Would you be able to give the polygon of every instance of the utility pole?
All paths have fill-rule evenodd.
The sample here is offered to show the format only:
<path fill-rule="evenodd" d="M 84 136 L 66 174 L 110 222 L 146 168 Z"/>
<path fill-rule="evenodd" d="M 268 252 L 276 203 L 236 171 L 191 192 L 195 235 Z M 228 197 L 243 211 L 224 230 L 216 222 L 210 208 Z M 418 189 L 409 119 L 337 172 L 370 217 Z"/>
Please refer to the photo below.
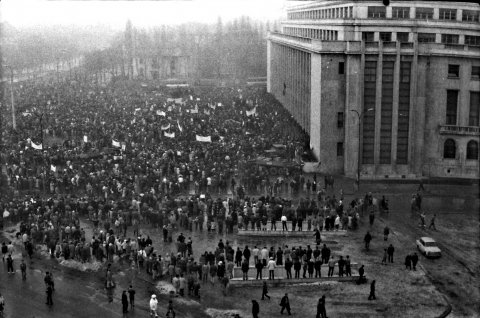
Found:
<path fill-rule="evenodd" d="M 360 181 L 361 161 L 361 130 L 363 118 L 364 113 L 360 113 L 356 110 L 351 109 L 351 111 L 355 113 L 357 115 L 358 119 L 358 145 L 357 166 L 357 187 L 358 187 L 357 191 L 361 190 L 360 189 Z M 368 112 L 372 110 L 373 110 L 373 108 L 369 108 L 364 112 Z"/>

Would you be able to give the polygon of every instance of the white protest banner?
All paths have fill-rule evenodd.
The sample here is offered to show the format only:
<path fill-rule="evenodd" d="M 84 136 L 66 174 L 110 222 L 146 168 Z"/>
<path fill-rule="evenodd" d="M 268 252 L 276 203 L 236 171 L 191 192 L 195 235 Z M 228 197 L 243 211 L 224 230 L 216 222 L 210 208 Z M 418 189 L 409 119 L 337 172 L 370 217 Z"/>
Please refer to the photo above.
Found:
<path fill-rule="evenodd" d="M 115 147 L 119 147 L 117 148 L 121 147 L 121 145 L 119 141 L 116 141 L 112 139 L 112 146 Z"/>
<path fill-rule="evenodd" d="M 183 129 L 180 125 L 178 119 L 177 122 L 178 128 L 180 132 L 183 132 Z"/>
<path fill-rule="evenodd" d="M 211 136 L 202 136 L 196 135 L 196 141 L 203 142 L 211 142 Z"/>
<path fill-rule="evenodd" d="M 162 125 L 161 127 L 161 130 L 168 130 L 170 127 L 170 123 L 166 125 Z"/>
<path fill-rule="evenodd" d="M 113 159 L 116 160 L 121 160 L 122 158 L 122 156 L 114 156 Z"/>
<path fill-rule="evenodd" d="M 223 107 L 223 104 L 219 102 L 217 105 L 219 107 Z"/>
<path fill-rule="evenodd" d="M 142 108 L 137 108 L 136 107 L 135 112 L 139 112 L 141 109 Z"/>
<path fill-rule="evenodd" d="M 182 98 L 178 98 L 174 100 L 176 104 L 177 103 L 182 103 L 183 99 Z"/>
<path fill-rule="evenodd" d="M 157 109 L 156 114 L 160 116 L 164 116 L 165 118 L 166 114 L 166 113 L 162 111 L 158 110 Z"/>
<path fill-rule="evenodd" d="M 172 102 L 176 100 L 173 98 L 167 98 L 167 102 Z"/>
<path fill-rule="evenodd" d="M 173 131 L 172 133 L 164 132 L 164 136 L 170 138 L 175 138 L 175 134 Z"/>
<path fill-rule="evenodd" d="M 191 94 L 190 96 L 190 100 L 193 100 L 193 96 Z"/>
<path fill-rule="evenodd" d="M 83 138 L 83 140 L 86 144 L 88 141 L 88 136 L 84 135 Z"/>
<path fill-rule="evenodd" d="M 57 168 L 55 167 L 57 166 L 51 165 L 50 169 L 52 172 L 56 172 Z"/>
<path fill-rule="evenodd" d="M 251 116 L 255 114 L 256 112 L 256 107 L 254 108 L 253 109 L 249 111 L 247 109 L 246 113 L 246 116 Z"/>
<path fill-rule="evenodd" d="M 27 112 L 23 112 L 22 114 L 24 117 L 27 116 L 31 116 L 31 113 Z"/>
<path fill-rule="evenodd" d="M 195 99 L 198 101 L 200 101 L 200 98 Z"/>
<path fill-rule="evenodd" d="M 198 109 L 190 109 L 190 113 L 193 114 L 198 114 Z"/>
<path fill-rule="evenodd" d="M 42 150 L 43 148 L 42 144 L 38 144 L 38 145 L 33 142 L 31 142 L 31 147 L 37 150 Z"/>

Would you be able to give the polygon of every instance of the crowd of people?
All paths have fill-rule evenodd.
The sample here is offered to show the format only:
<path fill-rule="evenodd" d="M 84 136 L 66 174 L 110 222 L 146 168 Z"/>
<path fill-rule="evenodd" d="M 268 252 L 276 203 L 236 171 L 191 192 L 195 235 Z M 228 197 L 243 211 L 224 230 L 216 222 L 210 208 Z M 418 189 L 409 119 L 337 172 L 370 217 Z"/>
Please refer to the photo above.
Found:
<path fill-rule="evenodd" d="M 311 179 L 303 175 L 301 171 L 285 169 L 273 178 L 268 171 L 249 162 L 277 144 L 281 143 L 285 159 L 295 162 L 309 143 L 306 135 L 292 128 L 292 118 L 277 101 L 260 89 L 204 88 L 171 91 L 161 87 L 149 87 L 119 82 L 101 86 L 89 83 L 65 82 L 61 83 L 24 83 L 16 87 L 16 105 L 19 115 L 17 129 L 1 132 L 5 147 L 1 159 L 6 165 L 8 191 L 2 192 L 0 199 L 3 225 L 21 223 L 17 236 L 30 256 L 41 245 L 46 246 L 51 257 L 67 260 L 132 263 L 156 280 L 168 275 L 177 295 L 200 297 L 199 291 L 202 283 L 218 284 L 226 292 L 235 267 L 241 267 L 245 280 L 252 265 L 257 271 L 256 279 L 262 278 L 262 268 L 269 268 L 269 278 L 274 279 L 274 267 L 284 266 L 287 278 L 292 278 L 292 267 L 296 278 L 321 276 L 321 264 L 328 264 L 330 277 L 336 264 L 339 276 L 351 275 L 350 257 L 335 259 L 325 244 L 322 249 L 320 231 L 357 229 L 360 215 L 374 204 L 370 194 L 344 205 L 343 191 L 331 196 L 318 184 L 316 175 Z M 228 242 L 220 242 L 215 250 L 201 254 L 182 233 L 174 240 L 180 231 L 201 231 L 233 233 L 234 229 L 275 230 L 284 229 L 288 219 L 294 231 L 315 231 L 316 248 L 279 246 L 268 249 L 231 247 Z M 151 238 L 140 233 L 141 227 L 148 226 L 161 230 L 164 243 L 176 243 L 168 252 L 155 250 Z M 87 219 L 94 227 L 94 236 L 88 238 L 82 224 Z M 115 287 L 112 273 L 107 270 L 106 288 Z M 10 244 L 1 250 L 7 261 L 13 251 Z M 302 190 L 305 195 L 303 199 L 288 199 Z M 228 192 L 234 196 L 227 199 Z"/>

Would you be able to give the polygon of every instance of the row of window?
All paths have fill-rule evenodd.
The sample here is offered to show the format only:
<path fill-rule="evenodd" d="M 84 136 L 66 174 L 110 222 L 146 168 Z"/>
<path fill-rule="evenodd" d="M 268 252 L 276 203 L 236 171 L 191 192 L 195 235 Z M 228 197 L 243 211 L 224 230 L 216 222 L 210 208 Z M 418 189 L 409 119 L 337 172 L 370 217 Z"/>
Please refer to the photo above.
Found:
<path fill-rule="evenodd" d="M 392 7 L 392 18 L 397 19 L 406 19 L 410 18 L 410 12 L 412 9 L 416 11 L 414 15 L 416 19 L 433 19 L 434 13 L 434 8 L 420 7 L 415 8 L 405 7 Z M 438 20 L 448 20 L 453 21 L 457 20 L 457 15 L 458 11 L 454 8 L 440 8 Z M 386 18 L 386 6 L 368 6 L 368 18 Z M 467 22 L 479 22 L 480 11 L 470 10 L 462 10 L 462 21 Z"/>
<path fill-rule="evenodd" d="M 353 18 L 353 6 L 348 7 L 332 8 L 288 13 L 287 16 L 289 20 L 308 19 L 338 19 Z M 392 14 L 391 18 L 396 19 L 406 19 L 410 18 L 410 10 L 416 10 L 414 15 L 416 19 L 433 19 L 434 12 L 434 8 L 422 7 L 413 8 L 407 7 L 392 7 Z M 386 6 L 368 6 L 368 18 L 386 18 L 387 14 Z M 457 20 L 458 11 L 454 8 L 440 8 L 438 20 L 449 20 L 453 21 Z M 462 10 L 462 21 L 467 22 L 479 22 L 480 11 L 472 10 Z"/>
<path fill-rule="evenodd" d="M 458 100 L 459 90 L 447 90 L 446 121 L 446 125 L 458 125 L 457 120 L 457 116 Z M 470 102 L 469 117 L 468 126 L 480 126 L 480 92 L 470 92 Z"/>
<path fill-rule="evenodd" d="M 417 33 L 417 38 L 419 43 L 436 43 L 436 33 Z M 441 43 L 446 44 L 459 44 L 459 35 L 453 34 L 441 34 Z M 480 36 L 466 35 L 465 36 L 464 44 L 470 46 L 480 46 Z M 397 32 L 397 42 L 409 42 L 409 32 Z M 379 32 L 379 37 L 380 41 L 384 41 L 389 42 L 392 40 L 392 32 Z M 375 32 L 362 32 L 362 40 L 368 42 L 374 42 L 374 36 Z"/>
<path fill-rule="evenodd" d="M 457 152 L 457 148 L 456 143 L 453 139 L 448 139 L 444 142 L 443 153 L 443 158 L 446 159 L 456 159 Z M 479 153 L 478 142 L 474 140 L 470 140 L 467 144 L 466 153 L 466 159 L 469 160 L 478 160 L 479 156 Z"/>
<path fill-rule="evenodd" d="M 448 67 L 448 78 L 455 79 L 459 79 L 460 77 L 460 65 L 454 64 L 449 64 Z M 476 81 L 480 80 L 480 66 L 472 65 L 471 68 L 471 79 Z"/>
<path fill-rule="evenodd" d="M 444 144 L 443 153 L 443 159 L 456 159 L 457 150 L 456 142 L 452 139 L 447 139 Z M 479 154 L 478 142 L 474 140 L 470 140 L 467 144 L 466 153 L 466 160 L 478 160 Z M 340 157 L 344 156 L 344 142 L 337 142 L 337 156 Z"/>
<path fill-rule="evenodd" d="M 331 9 L 313 10 L 298 12 L 288 13 L 287 16 L 289 20 L 304 19 L 324 19 L 347 18 L 353 18 L 353 8 L 351 5 L 350 7 L 330 8 Z"/>
<path fill-rule="evenodd" d="M 338 40 L 338 31 L 330 30 L 324 30 L 308 28 L 307 28 L 284 27 L 284 33 L 288 35 L 292 35 L 297 36 L 310 38 L 324 40 Z"/>

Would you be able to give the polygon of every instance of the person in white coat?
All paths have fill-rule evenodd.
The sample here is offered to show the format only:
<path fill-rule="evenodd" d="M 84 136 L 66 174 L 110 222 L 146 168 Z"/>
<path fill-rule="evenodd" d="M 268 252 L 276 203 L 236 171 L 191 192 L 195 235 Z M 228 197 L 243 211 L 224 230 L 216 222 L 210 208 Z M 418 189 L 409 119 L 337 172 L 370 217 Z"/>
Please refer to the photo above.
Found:
<path fill-rule="evenodd" d="M 157 312 L 158 301 L 155 294 L 154 293 L 151 297 L 149 305 L 150 305 L 150 313 L 155 315 L 154 316 L 154 317 L 158 317 Z"/>

